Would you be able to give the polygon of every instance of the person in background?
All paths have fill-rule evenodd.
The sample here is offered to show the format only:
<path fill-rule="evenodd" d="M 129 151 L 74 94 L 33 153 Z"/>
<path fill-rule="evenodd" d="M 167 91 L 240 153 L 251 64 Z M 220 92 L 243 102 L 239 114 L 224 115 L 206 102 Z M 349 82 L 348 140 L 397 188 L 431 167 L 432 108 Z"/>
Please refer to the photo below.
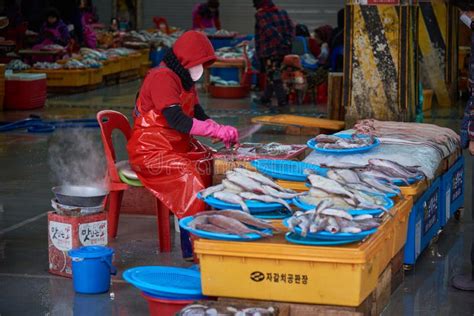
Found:
<path fill-rule="evenodd" d="M 307 26 L 303 24 L 297 24 L 295 28 L 296 36 L 304 37 L 306 40 L 308 49 L 311 54 L 315 57 L 319 56 L 320 52 L 320 47 L 316 41 L 313 37 L 311 37 L 309 30 Z"/>
<path fill-rule="evenodd" d="M 219 0 L 209 0 L 205 3 L 197 4 L 194 8 L 192 13 L 193 23 L 193 29 L 210 29 L 219 30 L 221 29 L 221 25 L 219 17 L 219 4 L 220 6 Z"/>
<path fill-rule="evenodd" d="M 47 45 L 55 44 L 63 46 L 67 46 L 70 40 L 70 36 L 68 28 L 61 18 L 59 12 L 56 8 L 51 8 L 47 10 L 46 16 L 46 20 L 41 28 L 38 40 L 38 44 L 33 47 L 33 49 L 41 49 Z"/>
<path fill-rule="evenodd" d="M 257 11 L 255 15 L 256 22 L 255 25 L 255 39 L 256 53 L 261 62 L 262 72 L 266 73 L 267 81 L 265 90 L 262 97 L 254 102 L 261 105 L 270 106 L 274 92 L 278 102 L 278 106 L 284 106 L 288 104 L 287 96 L 283 87 L 281 76 L 281 67 L 284 56 L 291 54 L 292 42 L 295 35 L 295 27 L 287 12 L 279 8 L 270 0 L 253 0 L 253 5 Z"/>
<path fill-rule="evenodd" d="M 196 31 L 188 31 L 181 36 L 167 52 L 160 66 L 150 70 L 145 78 L 137 97 L 134 113 L 134 127 L 127 146 L 130 164 L 142 183 L 170 210 L 179 218 L 192 215 L 205 210 L 205 204 L 197 198 L 196 194 L 210 185 L 210 171 L 205 169 L 211 168 L 212 155 L 209 150 L 193 137 L 198 136 L 208 137 L 222 141 L 228 147 L 238 143 L 238 131 L 234 127 L 221 125 L 209 118 L 201 106 L 195 87 L 195 82 L 203 76 L 204 68 L 210 66 L 216 59 L 213 47 L 206 35 Z M 183 255 L 186 259 L 191 256 L 186 251 L 185 244 L 189 244 L 189 235 L 181 229 Z"/>
<path fill-rule="evenodd" d="M 74 29 L 73 28 L 72 34 L 75 39 L 81 47 L 84 43 L 84 33 L 82 19 L 82 15 L 77 0 L 50 0 L 50 5 L 58 10 L 64 22 L 68 25 L 73 25 Z"/>
<path fill-rule="evenodd" d="M 119 30 L 119 22 L 117 18 L 112 18 L 110 23 L 109 30 L 111 32 L 118 32 Z"/>
<path fill-rule="evenodd" d="M 158 30 L 165 34 L 170 34 L 172 33 L 169 26 L 166 18 L 162 17 L 155 17 L 154 16 L 153 21 L 155 25 Z"/>
<path fill-rule="evenodd" d="M 325 25 L 315 29 L 314 34 L 314 39 L 316 43 L 319 47 L 320 51 L 319 55 L 315 55 L 317 58 L 320 65 L 326 65 L 328 61 L 330 54 L 330 50 L 329 43 L 333 31 L 332 27 L 328 25 Z"/>
<path fill-rule="evenodd" d="M 0 30 L 0 36 L 8 40 L 14 41 L 17 49 L 21 49 L 23 47 L 23 43 L 27 27 L 23 17 L 21 13 L 20 7 L 15 0 L 7 0 L 5 2 L 4 9 L 2 13 L 0 13 L 1 16 L 6 16 L 8 20 L 8 26 Z"/>
<path fill-rule="evenodd" d="M 465 109 L 461 127 L 461 139 L 463 148 L 468 148 L 471 155 L 474 155 L 474 55 L 472 52 L 469 59 L 469 76 L 468 80 L 469 84 L 469 90 L 470 94 L 468 102 Z M 461 13 L 461 21 L 473 31 L 474 29 L 474 24 L 473 19 L 474 15 L 474 11 L 469 11 Z M 474 51 L 474 31 L 471 34 L 471 51 Z"/>
<path fill-rule="evenodd" d="M 82 15 L 83 23 L 84 25 L 88 25 L 98 23 L 98 15 L 97 15 L 95 6 L 93 6 L 92 1 L 93 0 L 81 0 L 80 3 L 79 7 Z"/>

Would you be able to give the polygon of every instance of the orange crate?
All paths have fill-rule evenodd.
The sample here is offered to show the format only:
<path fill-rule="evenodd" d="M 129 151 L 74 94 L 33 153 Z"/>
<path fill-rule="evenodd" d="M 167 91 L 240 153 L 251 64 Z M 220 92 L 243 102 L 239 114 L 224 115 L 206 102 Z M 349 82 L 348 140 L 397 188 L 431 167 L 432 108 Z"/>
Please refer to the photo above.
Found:
<path fill-rule="evenodd" d="M 89 74 L 89 85 L 97 85 L 102 83 L 103 77 L 103 68 L 91 68 Z"/>
<path fill-rule="evenodd" d="M 144 49 L 140 49 L 139 51 L 141 55 L 140 58 L 140 63 L 142 64 L 147 63 L 151 60 L 149 59 L 150 49 L 148 48 Z"/>
<path fill-rule="evenodd" d="M 90 79 L 90 69 L 59 69 L 55 70 L 47 69 L 33 69 L 28 72 L 35 73 L 45 73 L 47 76 L 47 87 L 80 87 L 84 86 L 89 85 Z"/>

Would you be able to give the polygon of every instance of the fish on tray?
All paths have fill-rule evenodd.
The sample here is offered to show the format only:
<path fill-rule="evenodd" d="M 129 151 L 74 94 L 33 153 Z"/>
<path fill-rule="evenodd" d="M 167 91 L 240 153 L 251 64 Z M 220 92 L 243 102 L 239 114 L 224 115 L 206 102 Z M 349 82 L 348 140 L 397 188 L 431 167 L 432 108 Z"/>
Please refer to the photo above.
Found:
<path fill-rule="evenodd" d="M 351 233 L 355 234 L 378 227 L 381 223 L 381 219 L 368 215 L 354 217 L 345 211 L 337 208 L 328 203 L 325 204 L 321 203 L 318 207 L 307 212 L 297 212 L 287 221 L 289 229 L 296 234 L 296 227 L 300 228 L 302 237 L 306 237 L 308 233 L 316 233 L 322 231 L 326 231 L 335 234 L 340 232 L 343 233 Z"/>
<path fill-rule="evenodd" d="M 228 210 L 226 211 L 218 211 L 202 212 L 195 216 L 188 226 L 192 229 L 196 229 L 214 233 L 238 235 L 243 238 L 249 238 L 248 234 L 256 234 L 262 237 L 268 237 L 272 234 L 261 231 L 261 230 L 266 229 L 276 230 L 273 226 L 266 222 L 241 211 Z"/>
<path fill-rule="evenodd" d="M 362 137 L 356 134 L 352 134 L 350 138 L 345 138 L 339 137 L 335 135 L 330 135 L 320 134 L 313 139 L 317 142 L 317 148 L 330 149 L 342 149 L 340 150 L 348 149 L 366 147 L 374 143 L 374 138 L 366 136 Z"/>

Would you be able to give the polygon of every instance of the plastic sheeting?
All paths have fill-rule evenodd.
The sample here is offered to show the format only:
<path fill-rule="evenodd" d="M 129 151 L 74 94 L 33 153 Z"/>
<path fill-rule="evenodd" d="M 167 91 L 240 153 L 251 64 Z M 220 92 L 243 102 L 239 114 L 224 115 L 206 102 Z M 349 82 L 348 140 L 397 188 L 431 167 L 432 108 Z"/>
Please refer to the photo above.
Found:
<path fill-rule="evenodd" d="M 436 150 L 430 147 L 424 146 L 409 146 L 386 144 L 381 144 L 380 146 L 369 152 L 361 154 L 339 155 L 330 155 L 318 153 L 313 151 L 304 161 L 305 162 L 318 165 L 325 164 L 330 165 L 336 162 L 340 162 L 363 165 L 367 164 L 369 159 L 378 158 L 390 160 L 406 166 L 420 166 L 420 168 L 429 179 L 433 179 L 435 177 L 435 173 L 442 160 L 440 156 Z"/>

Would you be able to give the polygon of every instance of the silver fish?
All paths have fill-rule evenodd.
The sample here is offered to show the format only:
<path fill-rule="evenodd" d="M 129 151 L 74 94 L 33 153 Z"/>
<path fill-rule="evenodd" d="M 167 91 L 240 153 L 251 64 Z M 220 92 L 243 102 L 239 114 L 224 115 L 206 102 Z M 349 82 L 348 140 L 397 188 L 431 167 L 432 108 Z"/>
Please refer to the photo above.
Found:
<path fill-rule="evenodd" d="M 345 195 L 349 197 L 353 197 L 355 195 L 354 194 L 346 189 L 338 182 L 318 175 L 309 175 L 308 178 L 311 183 L 312 186 L 319 189 L 327 192 L 330 193 L 341 195 Z"/>
<path fill-rule="evenodd" d="M 314 188 L 310 188 L 309 193 L 310 196 L 317 198 L 329 198 L 334 196 L 324 191 L 313 187 Z"/>
<path fill-rule="evenodd" d="M 346 169 L 353 169 L 364 168 L 368 165 L 352 163 L 348 162 L 332 161 L 333 162 L 329 162 L 323 163 L 320 165 L 323 167 L 329 168 Z"/>
<path fill-rule="evenodd" d="M 201 191 L 200 192 L 202 197 L 205 198 L 217 192 L 222 191 L 223 191 L 225 187 L 224 186 L 223 184 L 219 184 L 219 185 L 209 187 Z"/>
<path fill-rule="evenodd" d="M 324 229 L 328 223 L 328 218 L 326 217 L 318 217 L 310 226 L 310 230 L 309 228 L 310 233 L 316 233 Z"/>
<path fill-rule="evenodd" d="M 242 174 L 235 172 L 231 171 L 226 173 L 226 175 L 227 179 L 243 188 L 247 191 L 257 193 L 264 193 L 263 191 L 262 184 Z"/>
<path fill-rule="evenodd" d="M 290 199 L 294 198 L 298 196 L 302 195 L 302 193 L 294 193 L 282 192 L 277 190 L 272 187 L 265 185 L 262 186 L 264 192 L 269 195 L 277 198 Z"/>
<path fill-rule="evenodd" d="M 282 187 L 269 178 L 259 173 L 255 172 L 242 168 L 236 168 L 233 170 L 248 177 L 260 183 L 271 187 L 275 189 L 280 191 L 294 193 L 294 191 L 290 190 L 288 190 Z"/>
<path fill-rule="evenodd" d="M 217 192 L 212 195 L 216 198 L 220 200 L 226 202 L 234 204 L 238 204 L 241 206 L 242 210 L 250 214 L 248 206 L 246 205 L 244 201 L 239 195 L 228 192 Z"/>
<path fill-rule="evenodd" d="M 369 193 L 383 195 L 386 193 L 382 191 L 380 191 L 364 183 L 360 183 L 356 184 L 354 183 L 352 184 L 347 184 L 347 187 L 354 190 Z"/>
<path fill-rule="evenodd" d="M 272 196 L 266 195 L 259 195 L 249 192 L 243 192 L 239 194 L 239 195 L 246 200 L 250 200 L 261 201 L 267 203 L 277 203 L 281 204 L 286 208 L 291 211 L 292 210 L 290 206 L 287 202 L 280 198 L 276 198 Z"/>
<path fill-rule="evenodd" d="M 354 234 L 359 233 L 363 230 L 361 228 L 353 226 L 348 226 L 341 229 L 342 234 L 343 233 L 352 233 Z"/>
<path fill-rule="evenodd" d="M 364 214 L 362 215 L 354 216 L 353 219 L 355 221 L 360 221 L 368 219 L 372 219 L 373 217 L 373 215 L 368 214 Z"/>
<path fill-rule="evenodd" d="M 244 189 L 238 185 L 226 179 L 223 179 L 222 182 L 223 186 L 228 190 L 234 192 L 239 193 L 244 191 Z"/>
<path fill-rule="evenodd" d="M 328 216 L 328 223 L 325 228 L 325 230 L 329 232 L 335 234 L 333 233 L 338 233 L 340 230 L 340 228 L 335 219 L 335 218 L 330 216 L 329 218 Z"/>
<path fill-rule="evenodd" d="M 389 160 L 379 159 L 370 159 L 369 162 L 370 165 L 377 170 L 385 170 L 389 172 L 393 175 L 395 176 L 409 178 L 418 176 L 418 174 L 414 173 L 411 172 L 399 164 Z"/>
<path fill-rule="evenodd" d="M 356 172 L 352 170 L 348 169 L 336 169 L 332 171 L 341 178 L 342 178 L 344 183 L 359 183 L 362 181 L 361 180 Z"/>
<path fill-rule="evenodd" d="M 367 176 L 363 176 L 361 180 L 381 192 L 389 194 L 395 194 L 399 196 L 401 196 L 401 192 L 400 190 L 396 190 L 390 185 L 386 185 L 376 179 L 372 177 Z"/>
<path fill-rule="evenodd" d="M 330 216 L 343 218 L 349 220 L 350 222 L 353 218 L 350 214 L 343 210 L 333 209 L 327 208 L 329 209 L 325 209 L 320 212 L 321 214 Z"/>

